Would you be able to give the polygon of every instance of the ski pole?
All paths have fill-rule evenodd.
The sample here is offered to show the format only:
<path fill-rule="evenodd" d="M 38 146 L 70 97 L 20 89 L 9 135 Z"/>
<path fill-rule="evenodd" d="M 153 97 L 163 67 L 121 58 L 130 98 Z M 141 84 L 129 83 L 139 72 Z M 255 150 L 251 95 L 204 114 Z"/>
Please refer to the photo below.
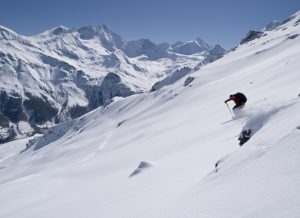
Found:
<path fill-rule="evenodd" d="M 228 105 L 228 103 L 226 103 L 228 110 L 229 110 L 232 117 L 233 119 L 234 116 Z"/>
<path fill-rule="evenodd" d="M 252 103 L 252 105 L 255 104 L 268 100 L 266 99 L 268 98 L 264 98 L 262 99 Z"/>

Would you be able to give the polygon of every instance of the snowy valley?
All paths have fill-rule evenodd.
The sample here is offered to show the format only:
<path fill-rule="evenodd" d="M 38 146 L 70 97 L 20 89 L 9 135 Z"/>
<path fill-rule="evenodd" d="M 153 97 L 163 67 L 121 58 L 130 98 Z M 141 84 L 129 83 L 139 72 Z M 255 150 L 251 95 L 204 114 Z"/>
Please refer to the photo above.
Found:
<path fill-rule="evenodd" d="M 106 28 L 96 29 L 90 28 L 74 31 L 61 27 L 28 39 L 3 28 L 0 37 L 14 38 L 13 45 L 9 39 L 0 49 L 1 61 L 6 58 L 21 71 L 31 75 L 22 80 L 23 73 L 14 78 L 15 70 L 5 62 L 2 66 L 12 76 L 1 74 L 1 87 L 10 90 L 23 90 L 12 96 L 17 99 L 26 95 L 27 90 L 32 89 L 30 96 L 43 90 L 50 105 L 58 105 L 66 102 L 66 108 L 75 104 L 83 107 L 90 103 L 81 87 L 107 79 L 107 86 L 102 93 L 102 104 L 98 103 L 90 111 L 76 119 L 64 119 L 44 134 L 13 141 L 0 145 L 0 217 L 6 218 L 101 217 L 117 218 L 124 217 L 162 218 L 203 217 L 211 218 L 216 217 L 228 218 L 237 217 L 285 217 L 296 218 L 300 216 L 300 51 L 300 11 L 285 21 L 259 31 L 250 31 L 237 47 L 223 56 L 222 52 L 212 58 L 208 53 L 214 49 L 198 39 L 192 42 L 176 44 L 172 46 L 160 45 L 153 46 L 148 40 L 126 43 L 113 33 L 100 35 L 102 48 L 94 40 L 94 33 Z M 224 102 L 229 95 L 239 91 L 245 93 L 248 99 L 246 105 L 232 118 Z M 242 146 L 237 145 L 239 134 L 246 129 L 252 129 L 251 138 Z M 30 64 L 17 63 L 16 56 Z M 108 93 L 118 83 L 116 94 Z M 35 68 L 49 69 L 46 75 Z M 77 46 L 82 49 L 81 53 L 72 53 Z M 195 45 L 207 46 L 206 50 L 199 50 Z M 64 110 L 57 106 L 57 109 L 64 118 Z M 65 49 L 52 49 L 65 46 L 66 41 L 69 47 Z M 142 51 L 137 50 L 141 42 L 144 46 Z M 97 56 L 93 49 L 104 53 Z M 115 70 L 106 75 L 107 68 Z M 63 38 L 52 36 L 66 34 Z M 223 51 L 217 45 L 214 50 Z M 83 40 L 73 41 L 77 36 Z M 111 104 L 103 105 L 106 99 Z M 60 52 L 68 52 L 63 57 Z M 58 95 L 66 91 L 68 95 Z M 58 69 L 54 71 L 48 65 Z M 41 81 L 36 83 L 27 80 Z"/>

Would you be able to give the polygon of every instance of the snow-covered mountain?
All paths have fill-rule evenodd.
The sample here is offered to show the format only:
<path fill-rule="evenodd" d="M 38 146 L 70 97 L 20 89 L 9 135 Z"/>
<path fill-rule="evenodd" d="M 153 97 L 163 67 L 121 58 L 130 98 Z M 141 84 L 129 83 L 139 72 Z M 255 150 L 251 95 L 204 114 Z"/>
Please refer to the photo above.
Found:
<path fill-rule="evenodd" d="M 176 52 L 177 53 L 189 55 L 199 53 L 206 51 L 207 52 L 213 48 L 201 39 L 199 38 L 196 39 L 196 40 L 185 42 L 178 42 L 174 43 L 171 47 L 172 51 Z"/>
<path fill-rule="evenodd" d="M 174 218 L 191 217 L 220 217 L 224 218 L 251 217 L 288 217 L 295 218 L 300 216 L 299 208 L 300 196 L 300 86 L 300 11 L 272 31 L 264 31 L 262 35 L 245 42 L 219 60 L 195 70 L 177 81 L 154 92 L 137 94 L 125 98 L 115 97 L 110 105 L 99 108 L 77 119 L 59 124 L 40 137 L 10 142 L 0 146 L 0 217 L 6 218 L 99 217 L 144 217 L 170 217 Z M 245 93 L 248 98 L 245 108 L 236 112 L 234 120 L 223 101 L 230 95 L 238 91 Z M 251 138 L 241 148 L 238 144 L 238 137 L 241 131 L 251 129 Z"/>
<path fill-rule="evenodd" d="M 90 26 L 78 28 L 57 27 L 32 37 L 26 37 L 18 34 L 0 25 L 0 116 L 2 132 L 0 136 L 0 143 L 12 139 L 17 135 L 29 135 L 60 122 L 76 118 L 99 106 L 109 104 L 114 96 L 126 97 L 130 95 L 149 91 L 155 82 L 163 79 L 172 73 L 186 66 L 195 67 L 211 56 L 220 58 L 214 54 L 214 49 L 203 42 L 205 50 L 197 50 L 189 55 L 173 51 L 168 43 L 156 44 L 147 39 L 128 42 L 124 41 L 119 35 L 113 32 L 106 25 Z"/>

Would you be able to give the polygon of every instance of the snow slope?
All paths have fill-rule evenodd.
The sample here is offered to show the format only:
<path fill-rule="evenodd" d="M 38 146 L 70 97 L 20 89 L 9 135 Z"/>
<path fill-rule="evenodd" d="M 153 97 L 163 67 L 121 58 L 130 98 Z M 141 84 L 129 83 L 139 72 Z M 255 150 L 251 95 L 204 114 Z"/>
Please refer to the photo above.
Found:
<path fill-rule="evenodd" d="M 300 13 L 298 12 L 286 22 L 270 31 L 265 31 L 263 36 L 243 44 L 220 59 L 189 75 L 195 78 L 188 86 L 183 86 L 188 75 L 172 85 L 162 88 L 155 92 L 132 95 L 126 98 L 116 98 L 112 104 L 97 109 L 76 120 L 63 123 L 55 127 L 43 136 L 29 142 L 26 150 L 23 142 L 11 142 L 4 146 L 24 148 L 23 152 L 18 153 L 19 149 L 7 149 L 7 155 L 1 155 L 0 176 L 0 217 L 10 218 L 25 217 L 111 217 L 170 217 L 174 218 L 191 217 L 279 217 L 290 217 L 295 218 L 300 216 L 300 146 L 300 106 L 299 89 L 300 75 L 298 71 L 300 67 Z M 235 115 L 240 119 L 232 120 L 224 101 L 229 94 L 240 91 L 247 95 L 248 101 L 241 114 Z M 237 137 L 243 128 L 252 128 L 255 132 L 249 141 L 239 148 Z"/>

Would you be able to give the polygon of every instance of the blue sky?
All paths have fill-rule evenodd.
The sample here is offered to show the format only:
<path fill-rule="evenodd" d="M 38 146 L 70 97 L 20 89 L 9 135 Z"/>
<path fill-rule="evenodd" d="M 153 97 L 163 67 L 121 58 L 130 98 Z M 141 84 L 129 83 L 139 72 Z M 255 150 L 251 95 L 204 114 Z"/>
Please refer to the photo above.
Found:
<path fill-rule="evenodd" d="M 214 0 L 122 0 L 29 0 L 1 0 L 0 5 L 0 24 L 9 28 L 23 35 L 33 35 L 53 27 L 61 25 L 69 27 L 77 27 L 89 25 L 105 24 L 112 30 L 120 35 L 126 40 L 130 40 L 142 38 L 148 38 L 155 42 L 170 42 L 190 40 L 199 37 L 210 44 L 214 44 L 218 43 L 227 49 L 239 43 L 240 39 L 251 29 L 260 29 L 271 21 L 275 19 L 282 21 L 300 9 L 300 0 Z"/>

